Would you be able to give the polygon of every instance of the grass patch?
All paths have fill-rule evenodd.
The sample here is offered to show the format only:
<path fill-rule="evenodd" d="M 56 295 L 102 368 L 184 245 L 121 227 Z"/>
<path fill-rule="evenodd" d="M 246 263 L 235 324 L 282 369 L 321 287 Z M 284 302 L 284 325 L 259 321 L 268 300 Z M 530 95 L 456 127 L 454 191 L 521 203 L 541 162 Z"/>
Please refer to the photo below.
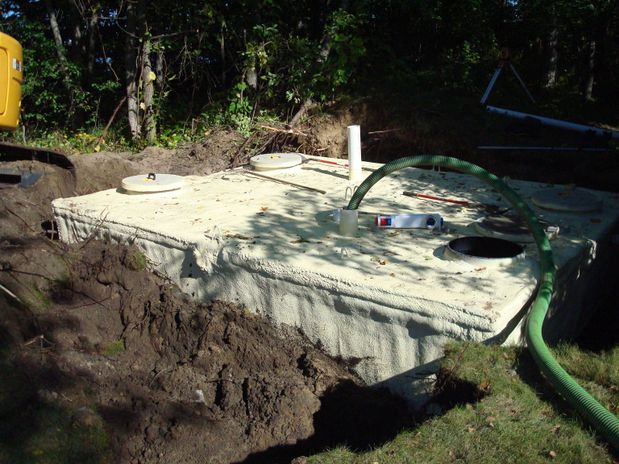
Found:
<path fill-rule="evenodd" d="M 109 456 L 107 435 L 101 424 L 94 425 L 90 427 L 76 427 L 72 422 L 72 412 L 56 406 L 40 405 L 26 407 L 25 413 L 31 417 L 15 417 L 11 422 L 13 429 L 0 436 L 0 462 L 15 463 L 57 464 L 70 463 L 91 463 L 95 464 L 104 463 Z M 20 423 L 21 419 L 27 421 L 26 426 Z"/>
<path fill-rule="evenodd" d="M 103 352 L 103 355 L 107 357 L 114 357 L 118 355 L 123 352 L 125 348 L 123 340 L 118 340 L 113 342 L 106 347 Z"/>
<path fill-rule="evenodd" d="M 144 271 L 147 267 L 147 259 L 145 255 L 140 251 L 136 250 L 130 255 L 127 266 L 128 264 L 129 269 L 137 271 Z"/>
<path fill-rule="evenodd" d="M 559 362 L 581 386 L 591 394 L 605 407 L 615 415 L 619 415 L 619 346 L 607 351 L 597 353 L 581 350 L 575 345 L 562 344 L 553 349 L 553 353 Z"/>
<path fill-rule="evenodd" d="M 0 432 L 0 463 L 22 464 L 53 464 L 86 463 L 99 464 L 112 462 L 108 444 L 108 437 L 104 429 L 102 420 L 93 420 L 90 425 L 75 424 L 75 415 L 77 409 L 64 407 L 59 403 L 49 403 L 40 401 L 37 391 L 38 385 L 32 381 L 32 376 L 15 366 L 8 357 L 6 352 L 0 351 L 0 358 Z"/>
<path fill-rule="evenodd" d="M 50 308 L 52 302 L 50 298 L 46 292 L 38 288 L 33 286 L 30 293 L 31 293 L 32 297 L 30 302 L 37 310 L 41 311 L 45 311 Z"/>
<path fill-rule="evenodd" d="M 475 404 L 457 405 L 442 416 L 432 418 L 414 429 L 401 432 L 395 439 L 369 452 L 358 453 L 344 446 L 309 457 L 308 463 L 445 463 L 449 462 L 496 463 L 532 463 L 545 462 L 568 463 L 613 463 L 613 458 L 602 441 L 597 441 L 593 432 L 576 417 L 570 407 L 558 397 L 542 378 L 527 351 L 520 348 L 491 347 L 470 343 L 455 343 L 448 346 L 442 366 L 443 372 L 460 381 L 471 383 L 488 394 Z M 617 358 L 619 350 L 594 356 L 572 347 L 562 346 L 556 350 L 559 359 L 571 373 L 572 364 L 575 369 L 574 373 L 586 388 L 597 385 L 601 390 L 589 388 L 593 395 L 603 392 L 599 397 L 603 404 L 616 405 L 619 394 L 612 386 L 617 384 Z"/>

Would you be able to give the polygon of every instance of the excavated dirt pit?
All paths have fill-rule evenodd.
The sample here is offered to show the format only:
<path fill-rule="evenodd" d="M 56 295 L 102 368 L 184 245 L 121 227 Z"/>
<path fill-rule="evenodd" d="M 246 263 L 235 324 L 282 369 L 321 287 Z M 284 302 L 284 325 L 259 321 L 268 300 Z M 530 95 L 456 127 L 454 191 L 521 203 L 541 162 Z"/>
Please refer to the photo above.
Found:
<path fill-rule="evenodd" d="M 52 198 L 102 189 L 118 183 L 119 179 L 172 158 L 168 152 L 151 152 L 146 162 L 110 154 L 75 158 L 76 178 L 66 170 L 32 161 L 8 163 L 10 168 L 43 170 L 44 176 L 29 189 L 14 186 L 2 190 L 0 209 L 1 233 L 0 305 L 3 309 L 0 324 L 0 376 L 4 380 L 0 389 L 0 412 L 6 419 L 0 430 L 0 444 L 11 449 L 40 432 L 38 410 L 50 407 L 70 415 L 74 434 L 83 428 L 101 426 L 107 435 L 108 462 L 286 462 L 295 457 L 344 443 L 355 449 L 366 449 L 386 441 L 412 422 L 404 401 L 384 391 L 364 387 L 342 361 L 330 358 L 291 327 L 274 328 L 268 321 L 226 302 L 199 304 L 188 300 L 175 286 L 145 269 L 145 257 L 136 249 L 92 240 L 70 247 L 56 241 L 50 207 Z M 196 159 L 196 170 L 218 170 L 221 166 L 207 167 Z"/>
<path fill-rule="evenodd" d="M 47 462 L 190 463 L 217 462 L 283 462 L 340 444 L 359 450 L 371 448 L 395 436 L 398 431 L 414 424 L 403 401 L 383 391 L 365 388 L 342 361 L 329 358 L 293 328 L 275 328 L 267 321 L 227 302 L 200 304 L 190 301 L 168 282 L 146 270 L 144 257 L 138 250 L 91 240 L 73 247 L 58 243 L 50 205 L 53 198 L 84 194 L 117 186 L 122 178 L 147 171 L 205 175 L 245 161 L 248 151 L 297 149 L 312 154 L 343 155 L 344 123 L 362 123 L 370 132 L 393 128 L 345 117 L 345 121 L 326 122 L 326 129 L 315 125 L 309 137 L 299 141 L 290 136 L 246 141 L 232 132 L 213 133 L 206 143 L 174 151 L 151 148 L 137 155 L 108 153 L 72 157 L 76 173 L 36 162 L 3 163 L 7 169 L 42 171 L 43 177 L 29 189 L 13 186 L 0 190 L 0 418 L 0 462 L 40 462 L 43 445 L 56 449 L 51 440 L 81 440 L 91 430 L 104 430 L 104 437 L 89 448 L 69 449 L 72 459 L 62 461 L 53 452 Z M 381 153 L 403 153 L 390 145 L 406 147 L 405 153 L 423 151 L 422 142 L 401 141 L 402 131 L 378 132 L 363 145 L 370 159 L 382 159 Z M 456 392 L 442 392 L 433 400 L 446 408 L 460 401 L 478 401 L 481 392 L 469 386 Z M 512 171 L 509 158 L 482 164 L 504 176 L 535 172 L 527 162 Z M 426 151 L 455 153 L 452 146 L 463 146 L 455 139 L 433 137 L 446 147 L 429 146 Z M 43 420 L 42 410 L 67 418 L 68 422 Z M 544 172 L 545 182 L 562 182 L 564 178 L 552 171 Z M 609 189 L 597 177 L 594 187 Z"/>

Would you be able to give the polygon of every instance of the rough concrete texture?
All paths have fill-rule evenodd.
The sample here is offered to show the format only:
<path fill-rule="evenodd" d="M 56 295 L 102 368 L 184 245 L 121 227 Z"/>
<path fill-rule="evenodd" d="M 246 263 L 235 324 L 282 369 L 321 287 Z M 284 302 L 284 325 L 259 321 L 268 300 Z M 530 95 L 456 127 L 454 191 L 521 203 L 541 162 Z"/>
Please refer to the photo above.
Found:
<path fill-rule="evenodd" d="M 534 244 L 525 245 L 527 258 L 506 266 L 469 264 L 444 258 L 443 247 L 451 239 L 465 235 L 479 235 L 473 223 L 488 213 L 484 208 L 432 201 L 401 195 L 406 191 L 508 208 L 498 193 L 471 176 L 417 169 L 404 169 L 375 184 L 361 204 L 357 237 L 342 237 L 330 214 L 347 203 L 348 169 L 324 163 L 317 157 L 296 168 L 261 174 L 322 190 L 325 194 L 253 176 L 242 168 L 201 177 L 188 175 L 183 189 L 165 193 L 132 195 L 112 189 L 85 196 L 54 200 L 53 205 L 62 241 L 71 242 L 86 240 L 92 236 L 139 244 L 156 270 L 178 283 L 182 290 L 200 300 L 220 299 L 243 304 L 251 310 L 262 307 L 274 323 L 300 327 L 312 340 L 322 345 L 328 353 L 355 361 L 357 373 L 369 384 L 382 384 L 410 398 L 424 384 L 417 381 L 431 370 L 447 339 L 454 339 L 523 342 L 518 324 L 535 290 L 537 269 Z M 561 228 L 553 247 L 559 272 L 558 301 L 578 308 L 589 268 L 595 263 L 597 244 L 608 233 L 619 212 L 617 194 L 595 192 L 604 204 L 601 212 L 572 214 L 547 211 L 531 205 L 544 221 Z M 424 230 L 380 230 L 373 227 L 375 213 L 405 213 L 440 213 L 447 222 L 443 232 Z M 560 336 L 580 326 L 580 313 L 571 309 L 556 318 Z M 543 184 L 508 180 L 527 201 L 537 190 L 551 187 Z M 364 163 L 365 168 L 377 168 L 378 164 Z M 560 304 L 552 312 L 562 312 Z"/>

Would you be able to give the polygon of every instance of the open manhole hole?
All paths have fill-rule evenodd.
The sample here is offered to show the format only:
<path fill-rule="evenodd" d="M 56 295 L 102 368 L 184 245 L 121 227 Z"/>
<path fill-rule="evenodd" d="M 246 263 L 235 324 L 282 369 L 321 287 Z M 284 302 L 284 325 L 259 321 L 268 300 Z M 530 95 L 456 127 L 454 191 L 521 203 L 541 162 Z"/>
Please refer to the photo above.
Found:
<path fill-rule="evenodd" d="M 59 240 L 58 226 L 55 220 L 46 220 L 41 223 L 42 230 L 47 238 L 51 240 Z"/>
<path fill-rule="evenodd" d="M 499 264 L 503 265 L 510 264 L 516 261 L 524 258 L 525 254 L 523 246 L 508 240 L 493 237 L 467 236 L 451 240 L 447 245 L 445 249 L 445 254 L 447 258 L 462 260 L 474 264 Z"/>

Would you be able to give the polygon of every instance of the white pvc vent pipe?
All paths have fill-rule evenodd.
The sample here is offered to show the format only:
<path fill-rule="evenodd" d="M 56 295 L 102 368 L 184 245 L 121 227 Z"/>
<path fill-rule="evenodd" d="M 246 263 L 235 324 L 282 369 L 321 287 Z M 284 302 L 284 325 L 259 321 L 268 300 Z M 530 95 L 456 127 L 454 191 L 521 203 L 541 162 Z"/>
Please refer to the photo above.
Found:
<path fill-rule="evenodd" d="M 348 149 L 349 179 L 350 183 L 356 184 L 360 182 L 362 178 L 361 151 L 360 125 L 352 125 L 347 127 Z"/>

